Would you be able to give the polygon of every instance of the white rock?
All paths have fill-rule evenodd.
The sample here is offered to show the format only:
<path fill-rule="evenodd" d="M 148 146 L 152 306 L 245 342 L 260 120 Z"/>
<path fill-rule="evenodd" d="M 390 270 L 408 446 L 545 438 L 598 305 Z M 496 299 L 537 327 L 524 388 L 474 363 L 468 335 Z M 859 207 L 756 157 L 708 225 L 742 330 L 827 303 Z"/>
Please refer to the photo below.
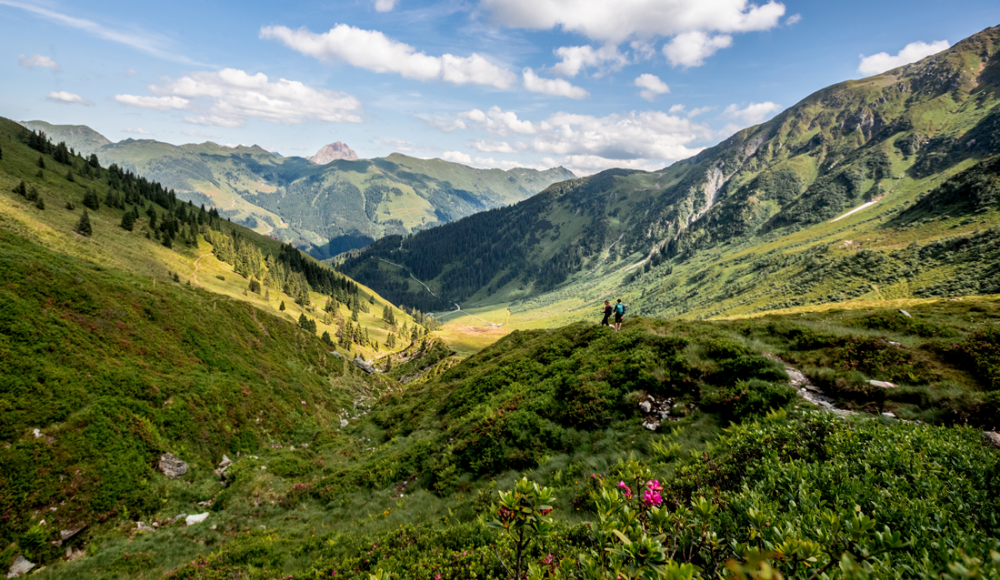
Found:
<path fill-rule="evenodd" d="M 1000 435 L 996 432 L 983 432 L 983 438 L 985 442 L 995 447 L 1000 448 Z"/>
<path fill-rule="evenodd" d="M 38 428 L 34 428 L 36 429 L 33 429 L 33 434 L 36 439 L 41 437 L 42 436 L 40 431 Z"/>
<path fill-rule="evenodd" d="M 640 409 L 645 413 L 650 413 L 651 409 L 651 403 L 648 401 L 642 401 L 639 405 Z"/>
<path fill-rule="evenodd" d="M 912 318 L 912 316 L 906 311 L 902 309 L 900 309 L 899 312 L 908 318 Z"/>
<path fill-rule="evenodd" d="M 899 386 L 890 382 L 871 380 L 867 382 L 872 386 L 883 388 L 895 388 Z"/>
<path fill-rule="evenodd" d="M 890 412 L 883 412 L 882 415 L 886 417 L 892 418 L 896 418 L 896 416 L 894 413 Z"/>
<path fill-rule="evenodd" d="M 154 532 L 155 529 L 140 521 L 136 522 L 137 526 L 137 531 L 141 533 L 144 532 Z"/>
<path fill-rule="evenodd" d="M 349 423 L 348 420 L 344 419 L 341 419 L 340 424 L 341 428 L 343 428 L 347 427 Z"/>
<path fill-rule="evenodd" d="M 35 567 L 35 564 L 27 560 L 23 556 L 19 555 L 14 561 L 6 577 L 8 578 L 16 578 L 29 572 Z"/>
<path fill-rule="evenodd" d="M 222 459 L 218 467 L 221 469 L 225 469 L 233 463 L 231 459 L 229 458 L 224 454 Z"/>
<path fill-rule="evenodd" d="M 176 478 L 184 475 L 188 469 L 188 464 L 177 457 L 170 453 L 164 453 L 161 457 L 158 464 L 160 471 L 170 478 Z"/>
<path fill-rule="evenodd" d="M 65 541 L 70 539 L 75 536 L 81 531 L 86 528 L 86 523 L 78 527 L 66 529 L 60 531 L 60 541 Z"/>
<path fill-rule="evenodd" d="M 210 514 L 209 511 L 201 514 L 189 515 L 185 520 L 186 525 L 190 526 L 191 525 L 203 522 L 208 518 Z"/>

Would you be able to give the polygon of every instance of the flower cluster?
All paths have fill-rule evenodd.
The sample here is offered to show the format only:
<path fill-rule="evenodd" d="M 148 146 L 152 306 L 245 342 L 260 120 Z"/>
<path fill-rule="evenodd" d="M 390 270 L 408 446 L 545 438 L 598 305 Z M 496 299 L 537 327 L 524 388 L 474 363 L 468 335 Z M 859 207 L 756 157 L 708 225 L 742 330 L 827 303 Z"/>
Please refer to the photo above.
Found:
<path fill-rule="evenodd" d="M 633 494 L 631 489 L 623 481 L 619 481 L 618 487 L 622 489 L 626 499 L 631 499 Z"/>
<path fill-rule="evenodd" d="M 661 505 L 663 501 L 661 496 L 662 486 L 658 480 L 652 480 L 647 483 L 643 495 L 643 502 L 648 506 L 653 507 Z"/>

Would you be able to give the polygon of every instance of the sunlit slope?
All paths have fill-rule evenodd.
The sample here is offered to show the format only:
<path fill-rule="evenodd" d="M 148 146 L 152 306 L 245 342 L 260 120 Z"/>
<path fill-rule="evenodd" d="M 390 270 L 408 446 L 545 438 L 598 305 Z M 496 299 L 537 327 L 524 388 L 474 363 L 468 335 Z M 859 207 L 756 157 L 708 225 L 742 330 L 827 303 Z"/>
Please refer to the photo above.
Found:
<path fill-rule="evenodd" d="M 463 305 L 510 303 L 512 313 L 555 304 L 563 312 L 589 313 L 601 299 L 622 297 L 633 303 L 633 312 L 672 316 L 715 316 L 850 299 L 992 293 L 995 268 L 1000 264 L 989 229 L 998 226 L 995 155 L 1000 154 L 999 28 L 990 28 L 922 61 L 866 79 L 845 82 L 816 92 L 764 124 L 744 130 L 699 155 L 656 172 L 615 170 L 556 184 L 531 199 L 406 238 L 381 240 L 344 265 L 346 271 L 396 301 L 445 312 L 455 301 Z M 935 189 L 947 182 L 948 194 Z"/>

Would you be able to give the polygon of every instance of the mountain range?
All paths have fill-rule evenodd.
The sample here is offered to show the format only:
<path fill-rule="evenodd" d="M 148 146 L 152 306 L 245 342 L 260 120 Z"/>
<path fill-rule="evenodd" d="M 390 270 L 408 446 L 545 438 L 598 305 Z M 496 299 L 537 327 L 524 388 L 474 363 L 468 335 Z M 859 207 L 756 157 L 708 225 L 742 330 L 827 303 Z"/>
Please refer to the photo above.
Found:
<path fill-rule="evenodd" d="M 1000 264 L 997 168 L 1000 144 L 1000 27 L 991 28 L 960 42 L 944 52 L 870 78 L 848 81 L 817 91 L 765 123 L 741 131 L 694 157 L 654 172 L 618 169 L 558 183 L 532 198 L 407 237 L 387 236 L 346 261 L 342 269 L 397 302 L 438 310 L 499 304 L 512 313 L 550 307 L 568 317 L 585 315 L 606 297 L 624 297 L 638 313 L 660 316 L 727 316 L 813 304 L 853 300 L 1000 293 Z"/>
<path fill-rule="evenodd" d="M 327 258 L 367 244 L 385 235 L 402 235 L 458 219 L 477 212 L 526 199 L 551 184 L 574 176 L 566 169 L 479 169 L 437 159 L 421 159 L 395 153 L 383 158 L 351 160 L 353 150 L 327 145 L 309 160 L 299 157 L 282 157 L 257 146 L 228 147 L 210 142 L 177 146 L 153 140 L 126 139 L 115 144 L 87 126 L 53 125 L 38 120 L 21 123 L 87 155 L 96 154 L 102 163 L 113 164 L 156 181 L 176 191 L 181 200 L 217 207 L 223 215 L 266 235 L 285 240 L 319 258 Z"/>

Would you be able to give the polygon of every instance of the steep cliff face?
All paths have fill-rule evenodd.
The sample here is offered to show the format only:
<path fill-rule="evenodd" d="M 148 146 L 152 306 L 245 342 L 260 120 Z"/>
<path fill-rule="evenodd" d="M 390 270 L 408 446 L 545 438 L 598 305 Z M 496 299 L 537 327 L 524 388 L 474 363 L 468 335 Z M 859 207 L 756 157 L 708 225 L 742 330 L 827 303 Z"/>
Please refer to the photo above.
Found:
<path fill-rule="evenodd" d="M 358 154 L 345 144 L 338 141 L 337 142 L 323 146 L 316 154 L 308 159 L 312 162 L 319 165 L 324 165 L 335 160 L 344 160 L 353 161 L 359 159 Z"/>

